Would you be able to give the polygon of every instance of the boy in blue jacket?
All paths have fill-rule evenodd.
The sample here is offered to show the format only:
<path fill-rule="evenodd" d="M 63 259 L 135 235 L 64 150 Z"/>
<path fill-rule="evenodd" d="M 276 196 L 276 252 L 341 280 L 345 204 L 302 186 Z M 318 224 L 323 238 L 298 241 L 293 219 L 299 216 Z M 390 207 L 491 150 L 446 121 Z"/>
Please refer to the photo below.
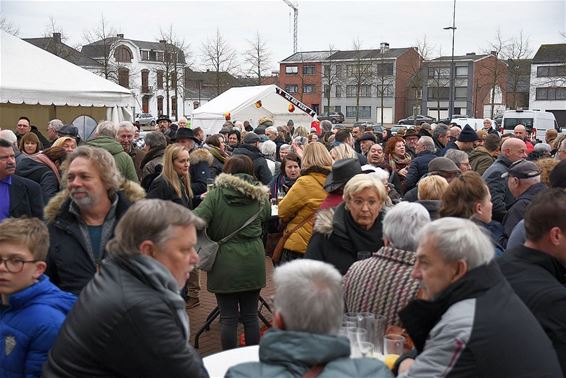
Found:
<path fill-rule="evenodd" d="M 74 295 L 62 291 L 50 282 L 48 277 L 43 274 L 46 268 L 45 260 L 49 245 L 49 235 L 46 226 L 37 218 L 9 218 L 0 223 L 0 293 L 1 297 L 0 312 L 0 377 L 40 377 L 41 369 L 64 321 L 67 314 L 77 299 Z"/>

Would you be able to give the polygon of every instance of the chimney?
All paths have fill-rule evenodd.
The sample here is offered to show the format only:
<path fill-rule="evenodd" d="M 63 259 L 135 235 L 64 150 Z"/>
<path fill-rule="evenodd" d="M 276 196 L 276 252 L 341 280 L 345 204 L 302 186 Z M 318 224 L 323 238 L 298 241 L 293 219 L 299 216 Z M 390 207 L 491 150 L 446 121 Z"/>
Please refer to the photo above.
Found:
<path fill-rule="evenodd" d="M 492 56 L 493 55 L 496 56 L 497 55 L 497 51 L 494 51 L 494 50 L 490 52 Z"/>
<path fill-rule="evenodd" d="M 470 52 L 465 54 L 467 55 L 465 56 L 469 56 L 476 55 L 476 53 L 474 52 Z"/>
<path fill-rule="evenodd" d="M 385 42 L 381 42 L 380 45 L 380 51 L 382 54 L 388 51 L 389 51 L 389 43 Z"/>
<path fill-rule="evenodd" d="M 118 34 L 117 33 L 117 37 L 120 39 L 124 39 L 124 34 L 120 34 L 122 33 Z"/>
<path fill-rule="evenodd" d="M 58 32 L 54 33 L 53 34 L 53 38 L 54 42 L 59 43 L 61 43 L 61 33 L 56 33 Z"/>
<path fill-rule="evenodd" d="M 159 43 L 165 44 L 166 42 L 166 40 L 160 40 Z"/>

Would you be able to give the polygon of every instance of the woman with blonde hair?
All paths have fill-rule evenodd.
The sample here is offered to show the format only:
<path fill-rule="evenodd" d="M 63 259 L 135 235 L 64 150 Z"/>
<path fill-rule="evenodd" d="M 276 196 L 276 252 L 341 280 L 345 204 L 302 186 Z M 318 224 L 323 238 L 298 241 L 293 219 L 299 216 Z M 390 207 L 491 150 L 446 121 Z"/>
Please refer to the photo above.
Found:
<path fill-rule="evenodd" d="M 189 169 L 190 165 L 189 160 L 189 152 L 187 148 L 178 144 L 173 144 L 166 147 L 163 159 L 163 169 L 161 174 L 152 182 L 147 195 L 148 198 L 155 198 L 172 201 L 190 209 L 193 209 L 193 194 L 191 189 Z"/>
<path fill-rule="evenodd" d="M 304 257 L 306 249 L 312 234 L 315 213 L 326 198 L 328 193 L 324 189 L 324 185 L 333 163 L 332 157 L 324 145 L 318 142 L 307 144 L 303 151 L 301 176 L 297 180 L 279 204 L 278 213 L 281 222 L 286 223 L 285 233 L 291 233 L 286 241 L 281 256 L 282 262 Z"/>
<path fill-rule="evenodd" d="M 63 147 L 67 153 L 70 153 L 74 151 L 77 147 L 77 143 L 75 138 L 69 136 L 65 136 L 63 137 L 59 137 L 52 145 L 52 147 Z"/>
<path fill-rule="evenodd" d="M 429 213 L 431 219 L 435 220 L 439 218 L 439 210 L 441 202 L 441 199 L 449 185 L 447 181 L 444 177 L 437 175 L 430 175 L 422 178 L 418 184 L 418 200 L 417 202 L 425 207 Z"/>
<path fill-rule="evenodd" d="M 344 159 L 353 158 L 358 160 L 358 156 L 355 150 L 347 144 L 345 143 L 341 143 L 331 149 L 330 153 L 334 161 L 336 161 Z"/>

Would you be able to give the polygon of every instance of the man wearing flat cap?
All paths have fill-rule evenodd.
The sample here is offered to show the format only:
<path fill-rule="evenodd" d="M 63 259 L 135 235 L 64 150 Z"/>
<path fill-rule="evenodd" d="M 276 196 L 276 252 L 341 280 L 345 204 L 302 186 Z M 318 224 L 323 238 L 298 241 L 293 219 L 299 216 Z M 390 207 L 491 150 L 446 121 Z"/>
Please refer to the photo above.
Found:
<path fill-rule="evenodd" d="M 428 162 L 428 173 L 427 173 L 421 177 L 426 177 L 432 175 L 437 175 L 442 177 L 446 179 L 449 183 L 455 178 L 459 176 L 461 172 L 460 170 L 453 161 L 447 158 L 443 157 L 436 157 Z M 413 202 L 418 201 L 418 182 L 417 185 L 410 190 L 406 192 L 403 198 L 404 201 Z"/>
<path fill-rule="evenodd" d="M 377 140 L 373 133 L 364 133 L 359 139 L 358 141 L 360 146 L 361 153 L 365 156 L 367 157 L 368 152 L 373 144 L 375 144 Z"/>
<path fill-rule="evenodd" d="M 253 162 L 254 176 L 265 185 L 269 184 L 272 178 L 272 175 L 265 158 L 260 152 L 259 147 L 260 137 L 255 133 L 251 132 L 246 134 L 243 140 L 243 143 L 233 150 L 233 155 L 239 154 L 248 156 Z"/>
<path fill-rule="evenodd" d="M 513 163 L 510 167 L 508 171 L 502 174 L 502 178 L 507 179 L 507 185 L 510 192 L 516 199 L 508 211 L 503 220 L 504 232 L 504 245 L 506 245 L 508 239 L 517 223 L 523 219 L 527 207 L 531 202 L 535 195 L 546 188 L 545 184 L 541 183 L 541 171 L 535 163 L 525 160 L 520 160 Z"/>
<path fill-rule="evenodd" d="M 411 154 L 411 158 L 415 158 L 417 155 L 416 149 L 417 147 L 417 143 L 419 139 L 419 135 L 415 129 L 410 128 L 406 131 L 404 136 L 402 137 L 405 139 L 406 145 L 406 151 L 410 156 Z"/>

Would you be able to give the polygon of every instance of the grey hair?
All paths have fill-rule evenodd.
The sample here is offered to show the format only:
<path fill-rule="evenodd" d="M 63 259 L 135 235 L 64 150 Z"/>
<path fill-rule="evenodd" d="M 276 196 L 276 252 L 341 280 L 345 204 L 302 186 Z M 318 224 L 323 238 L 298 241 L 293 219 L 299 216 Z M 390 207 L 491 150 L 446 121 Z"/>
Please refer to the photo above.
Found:
<path fill-rule="evenodd" d="M 493 260 L 495 252 L 495 248 L 488 234 L 473 222 L 462 218 L 446 217 L 434 221 L 424 226 L 418 234 L 419 244 L 429 241 L 434 242 L 434 247 L 443 257 L 447 261 L 452 261 L 463 260 L 467 262 L 469 270 L 487 264 Z"/>
<path fill-rule="evenodd" d="M 448 134 L 448 130 L 449 130 L 448 126 L 444 124 L 438 124 L 437 126 L 432 133 L 433 137 L 437 138 L 440 136 Z"/>
<path fill-rule="evenodd" d="M 161 247 L 170 237 L 173 227 L 194 225 L 198 230 L 205 226 L 205 222 L 188 209 L 178 204 L 169 201 L 157 199 L 148 199 L 135 202 L 126 212 L 117 224 L 114 237 L 107 243 L 106 247 L 109 254 L 115 256 L 133 256 L 141 254 L 139 247 L 141 243 L 147 240 L 151 241 Z"/>
<path fill-rule="evenodd" d="M 53 128 L 56 132 L 60 131 L 60 129 L 64 127 L 64 123 L 59 119 L 53 119 L 49 121 L 48 124 L 47 128 Z"/>
<path fill-rule="evenodd" d="M 459 150 L 454 149 L 451 149 L 447 150 L 444 156 L 444 157 L 449 159 L 451 160 L 459 167 L 461 163 L 465 160 L 469 160 L 469 156 L 466 152 Z"/>
<path fill-rule="evenodd" d="M 418 244 L 417 234 L 423 227 L 431 222 L 430 216 L 425 207 L 418 203 L 404 202 L 400 202 L 386 212 L 383 222 L 383 238 L 388 240 L 394 248 L 410 251 L 416 251 Z"/>
<path fill-rule="evenodd" d="M 144 140 L 146 145 L 150 147 L 151 148 L 157 147 L 161 147 L 165 148 L 167 146 L 167 142 L 166 138 L 163 133 L 153 131 L 155 132 L 150 132 L 146 134 Z"/>
<path fill-rule="evenodd" d="M 291 150 L 291 146 L 288 144 L 282 144 L 280 147 L 280 151 L 283 150 Z"/>
<path fill-rule="evenodd" d="M 118 126 L 112 121 L 103 121 L 98 124 L 95 131 L 95 135 L 100 136 L 107 136 L 113 138 L 115 138 L 118 130 Z"/>
<path fill-rule="evenodd" d="M 330 132 L 332 129 L 332 122 L 328 120 L 325 120 L 321 121 L 321 128 L 323 132 Z"/>
<path fill-rule="evenodd" d="M 317 334 L 337 334 L 341 324 L 344 306 L 343 301 L 342 276 L 334 267 L 329 264 L 320 261 L 305 259 L 299 259 L 287 263 L 275 269 L 273 279 L 275 287 L 274 306 L 276 311 L 280 313 L 285 323 L 287 330 L 305 332 Z"/>
<path fill-rule="evenodd" d="M 545 143 L 537 143 L 534 147 L 534 151 L 544 153 L 544 152 L 549 153 L 551 152 L 551 147 L 549 144 Z"/>
<path fill-rule="evenodd" d="M 117 129 L 117 134 L 120 130 L 124 129 L 128 130 L 130 132 L 135 133 L 136 129 L 136 127 L 129 121 L 124 121 L 120 122 Z"/>
<path fill-rule="evenodd" d="M 90 161 L 98 172 L 103 183 L 109 195 L 110 196 L 117 192 L 124 179 L 117 167 L 113 156 L 107 151 L 101 148 L 91 147 L 86 145 L 82 145 L 75 149 L 74 151 L 67 155 L 67 158 L 62 169 L 64 173 L 62 181 L 66 186 L 69 165 L 77 158 L 81 157 Z"/>
<path fill-rule="evenodd" d="M 381 181 L 384 185 L 388 184 L 389 177 L 390 175 L 388 171 L 378 167 L 374 167 L 372 172 L 368 173 L 370 175 L 376 178 Z M 363 166 L 362 169 L 363 171 L 365 166 Z"/>
<path fill-rule="evenodd" d="M 17 137 L 15 133 L 11 130 L 0 130 L 0 139 L 3 139 L 13 145 L 17 145 Z"/>
<path fill-rule="evenodd" d="M 435 152 L 435 147 L 434 140 L 431 138 L 433 137 L 425 136 L 421 136 L 419 140 L 421 143 L 425 151 L 434 152 Z"/>
<path fill-rule="evenodd" d="M 263 142 L 260 147 L 261 153 L 269 158 L 273 160 L 275 160 L 276 149 L 276 145 L 273 141 L 269 140 L 264 142 Z"/>
<path fill-rule="evenodd" d="M 265 129 L 266 134 L 268 131 L 272 132 L 276 134 L 278 133 L 277 127 L 273 126 L 270 126 Z"/>

